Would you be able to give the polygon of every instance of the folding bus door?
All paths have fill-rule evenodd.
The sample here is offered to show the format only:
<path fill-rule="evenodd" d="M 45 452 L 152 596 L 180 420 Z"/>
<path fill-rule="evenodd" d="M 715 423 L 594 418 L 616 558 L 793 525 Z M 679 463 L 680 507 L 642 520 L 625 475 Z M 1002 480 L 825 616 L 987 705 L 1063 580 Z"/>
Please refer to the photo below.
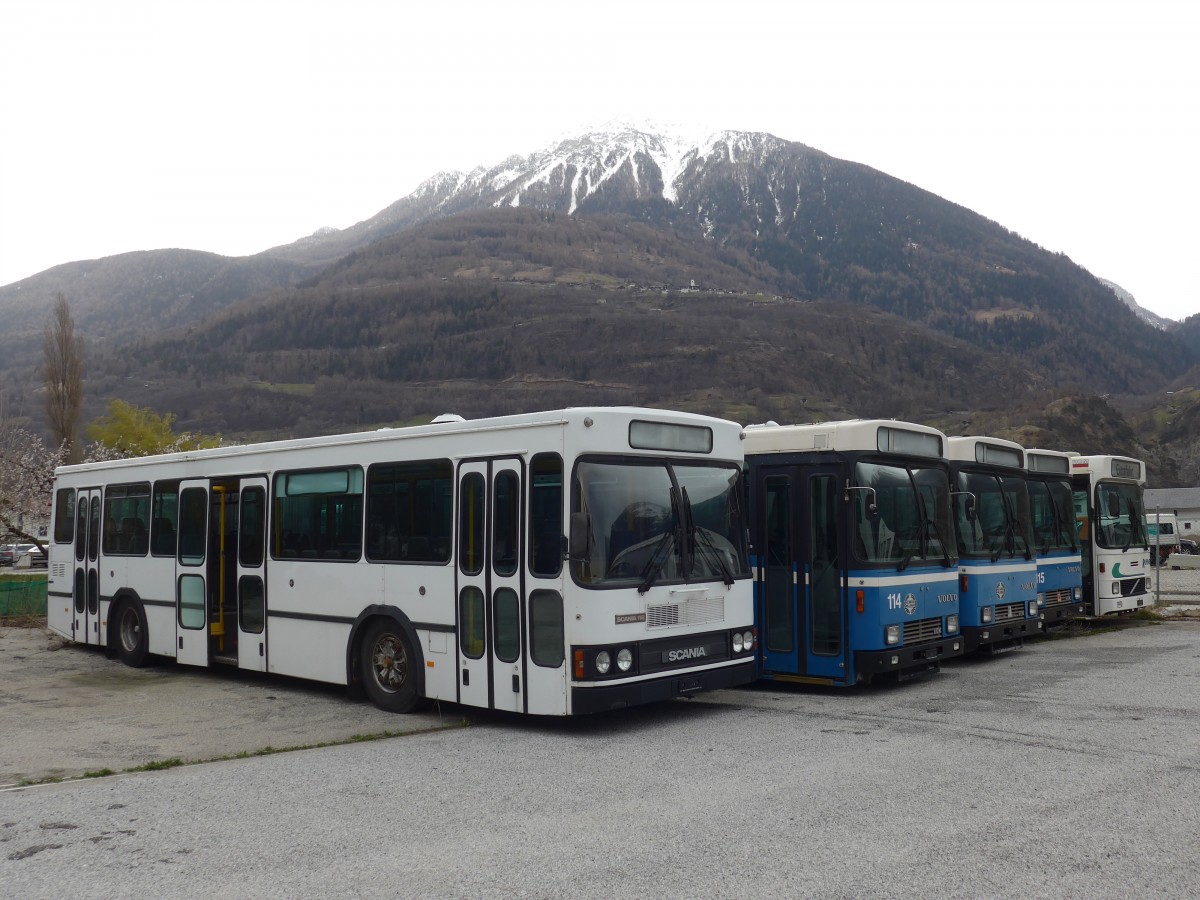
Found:
<path fill-rule="evenodd" d="M 809 468 L 804 471 L 804 506 L 799 512 L 807 519 L 803 524 L 802 561 L 805 578 L 805 610 L 807 622 L 806 672 L 813 677 L 839 679 L 847 677 L 845 554 L 842 523 L 844 488 L 838 469 L 831 467 Z"/>
<path fill-rule="evenodd" d="M 238 509 L 237 593 L 238 668 L 266 671 L 266 555 L 265 551 L 268 487 L 266 477 L 241 479 Z"/>
<path fill-rule="evenodd" d="M 203 666 L 208 666 L 208 597 L 207 584 L 209 493 L 207 480 L 184 480 L 179 485 L 176 572 L 177 659 L 181 663 Z"/>
<path fill-rule="evenodd" d="M 524 608 L 521 573 L 521 460 L 515 459 L 465 461 L 459 468 L 456 543 L 457 581 L 458 686 L 460 703 L 514 711 L 523 709 L 523 674 L 524 642 L 521 630 Z"/>
<path fill-rule="evenodd" d="M 99 554 L 102 498 L 100 489 L 85 489 L 79 491 L 76 507 L 75 543 L 74 547 L 75 561 L 72 593 L 73 612 L 72 629 L 74 641 L 95 645 L 100 645 L 99 617 Z"/>
<path fill-rule="evenodd" d="M 790 467 L 758 467 L 755 489 L 758 497 L 755 528 L 756 539 L 760 657 L 764 674 L 802 675 L 803 618 L 799 605 L 797 552 L 798 542 L 796 509 L 799 505 L 796 487 L 796 471 Z"/>

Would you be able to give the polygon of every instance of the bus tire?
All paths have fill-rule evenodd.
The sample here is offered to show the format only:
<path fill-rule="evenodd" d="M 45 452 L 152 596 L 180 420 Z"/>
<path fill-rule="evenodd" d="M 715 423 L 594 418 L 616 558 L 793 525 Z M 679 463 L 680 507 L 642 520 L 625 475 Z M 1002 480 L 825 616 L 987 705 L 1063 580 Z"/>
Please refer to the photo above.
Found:
<path fill-rule="evenodd" d="M 115 617 L 115 635 L 114 642 L 119 658 L 128 666 L 137 668 L 145 665 L 148 658 L 148 633 L 145 615 L 140 603 L 132 599 L 126 599 L 120 602 Z"/>
<path fill-rule="evenodd" d="M 419 700 L 416 667 L 419 662 L 402 627 L 393 620 L 380 619 L 369 626 L 363 638 L 360 653 L 360 668 L 361 680 L 368 699 L 379 709 L 395 713 L 409 713 L 416 707 Z"/>

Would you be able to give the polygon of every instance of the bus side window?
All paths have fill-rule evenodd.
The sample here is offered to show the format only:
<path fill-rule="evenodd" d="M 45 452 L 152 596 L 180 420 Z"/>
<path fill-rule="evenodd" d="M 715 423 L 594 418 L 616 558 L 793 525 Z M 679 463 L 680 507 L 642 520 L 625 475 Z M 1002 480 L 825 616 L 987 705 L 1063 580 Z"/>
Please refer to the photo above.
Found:
<path fill-rule="evenodd" d="M 528 528 L 529 568 L 534 575 L 544 577 L 555 577 L 560 573 L 562 565 L 563 513 L 563 492 L 562 488 L 563 466 L 561 458 L 555 453 L 534 455 L 530 465 L 530 478 Z"/>

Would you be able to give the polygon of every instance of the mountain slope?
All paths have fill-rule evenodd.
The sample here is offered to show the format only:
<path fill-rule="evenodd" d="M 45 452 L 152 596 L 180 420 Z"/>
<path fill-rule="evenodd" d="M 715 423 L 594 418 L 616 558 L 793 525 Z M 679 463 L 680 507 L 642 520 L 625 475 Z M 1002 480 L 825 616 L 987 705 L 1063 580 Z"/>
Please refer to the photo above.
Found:
<path fill-rule="evenodd" d="M 1036 409 L 1041 397 L 1159 393 L 1200 359 L 1200 349 L 1143 322 L 1107 287 L 1061 254 L 1051 254 L 977 214 L 882 173 L 770 135 L 722 132 L 692 143 L 625 126 L 596 131 L 471 173 L 442 173 L 367 221 L 239 260 L 173 250 L 109 258 L 111 281 L 99 291 L 96 264 L 70 264 L 0 291 L 0 308 L 35 310 L 60 290 L 72 301 L 90 344 L 89 397 L 119 396 L 179 413 L 181 426 L 228 432 L 250 427 L 320 430 L 396 419 L 399 390 L 409 410 L 432 411 L 452 400 L 466 415 L 604 398 L 723 411 L 742 419 L 862 414 L 925 416 L 961 410 Z M 31 391 L 36 349 L 29 339 L 0 361 L 19 391 Z"/>

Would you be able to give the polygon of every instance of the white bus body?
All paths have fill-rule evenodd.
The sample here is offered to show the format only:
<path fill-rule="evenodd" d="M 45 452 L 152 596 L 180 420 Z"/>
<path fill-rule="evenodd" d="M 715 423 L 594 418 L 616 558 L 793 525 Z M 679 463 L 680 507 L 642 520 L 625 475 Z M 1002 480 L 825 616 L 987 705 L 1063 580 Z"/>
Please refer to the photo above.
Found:
<path fill-rule="evenodd" d="M 1146 480 L 1146 466 L 1141 460 L 1111 455 L 1073 456 L 1071 463 L 1076 518 L 1083 560 L 1083 585 L 1085 605 L 1093 615 L 1125 612 L 1154 604 L 1149 589 L 1150 555 L 1144 516 L 1143 491 Z"/>
<path fill-rule="evenodd" d="M 154 655 L 201 667 L 218 664 L 358 687 L 381 708 L 407 712 L 422 697 L 532 714 L 565 715 L 622 707 L 750 681 L 754 675 L 752 588 L 745 549 L 740 479 L 743 456 L 738 424 L 701 416 L 634 408 L 577 409 L 234 447 L 59 468 L 50 548 L 48 619 L 51 630 L 72 641 L 109 647 L 133 666 Z"/>

